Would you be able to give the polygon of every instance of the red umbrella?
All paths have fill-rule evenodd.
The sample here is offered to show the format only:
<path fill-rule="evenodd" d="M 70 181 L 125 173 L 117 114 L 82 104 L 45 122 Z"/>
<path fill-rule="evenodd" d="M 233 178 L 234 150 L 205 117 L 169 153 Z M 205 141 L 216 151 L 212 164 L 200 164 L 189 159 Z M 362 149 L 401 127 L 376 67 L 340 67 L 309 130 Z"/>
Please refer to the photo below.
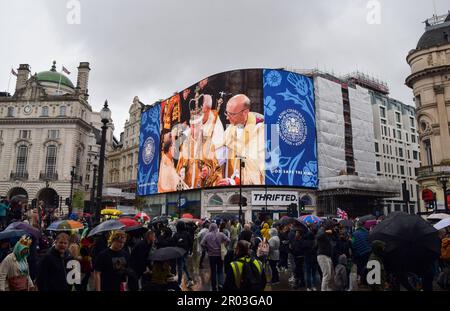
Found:
<path fill-rule="evenodd" d="M 144 221 L 145 222 L 149 221 L 150 219 L 150 218 L 147 214 L 143 212 L 141 212 L 137 213 L 134 217 L 136 219 L 141 219 L 141 217 Z"/>
<path fill-rule="evenodd" d="M 117 220 L 126 226 L 124 227 L 130 227 L 139 226 L 140 224 L 139 222 L 133 219 L 129 218 L 120 218 Z"/>
<path fill-rule="evenodd" d="M 193 219 L 194 217 L 192 214 L 188 213 L 184 214 L 183 214 L 181 218 L 188 218 Z"/>

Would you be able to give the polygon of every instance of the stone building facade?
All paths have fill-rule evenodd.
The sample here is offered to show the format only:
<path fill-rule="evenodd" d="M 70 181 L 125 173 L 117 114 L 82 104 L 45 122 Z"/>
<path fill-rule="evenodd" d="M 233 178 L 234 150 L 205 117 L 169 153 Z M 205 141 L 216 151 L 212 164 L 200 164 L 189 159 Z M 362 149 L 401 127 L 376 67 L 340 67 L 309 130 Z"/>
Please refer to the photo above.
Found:
<path fill-rule="evenodd" d="M 94 159 L 98 153 L 99 135 L 99 129 L 96 115 L 88 101 L 88 85 L 90 69 L 88 62 L 80 62 L 78 69 L 77 83 L 75 87 L 69 78 L 56 70 L 56 64 L 54 61 L 51 69 L 31 75 L 29 64 L 21 64 L 18 69 L 14 95 L 4 94 L 0 97 L 0 164 L 0 196 L 10 198 L 19 194 L 25 195 L 30 203 L 32 199 L 43 200 L 49 206 L 66 208 L 65 198 L 70 198 L 72 169 L 74 173 L 73 192 L 78 191 L 85 193 L 89 182 L 90 173 L 87 165 L 88 159 Z M 113 126 L 109 130 L 107 145 L 111 144 Z"/>

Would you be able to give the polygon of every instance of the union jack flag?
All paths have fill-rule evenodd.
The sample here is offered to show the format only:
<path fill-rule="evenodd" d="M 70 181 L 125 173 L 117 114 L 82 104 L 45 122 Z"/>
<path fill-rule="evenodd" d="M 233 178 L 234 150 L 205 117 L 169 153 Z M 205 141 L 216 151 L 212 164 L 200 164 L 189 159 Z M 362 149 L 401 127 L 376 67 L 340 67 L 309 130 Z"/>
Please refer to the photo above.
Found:
<path fill-rule="evenodd" d="M 345 211 L 340 209 L 339 207 L 337 210 L 337 214 L 339 218 L 344 219 L 348 219 L 348 215 Z"/>

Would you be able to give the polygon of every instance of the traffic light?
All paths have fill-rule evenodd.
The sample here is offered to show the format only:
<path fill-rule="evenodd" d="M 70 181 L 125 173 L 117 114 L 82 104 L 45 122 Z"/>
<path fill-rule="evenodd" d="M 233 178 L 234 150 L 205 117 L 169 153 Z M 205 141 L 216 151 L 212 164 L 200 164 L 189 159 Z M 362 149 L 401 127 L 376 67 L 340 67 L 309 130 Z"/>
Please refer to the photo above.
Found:
<path fill-rule="evenodd" d="M 245 206 L 247 206 L 247 198 L 243 196 L 242 197 L 242 204 L 243 208 Z"/>
<path fill-rule="evenodd" d="M 53 197 L 54 201 L 53 199 L 53 204 L 54 208 L 58 208 L 59 206 L 59 195 L 56 195 Z"/>
<path fill-rule="evenodd" d="M 71 204 L 70 199 L 68 196 L 65 200 L 65 204 L 66 206 L 70 206 L 70 202 Z"/>
<path fill-rule="evenodd" d="M 428 210 L 434 210 L 435 208 L 435 201 L 430 201 L 425 203 L 427 203 L 427 206 Z"/>
<path fill-rule="evenodd" d="M 298 217 L 297 204 L 293 203 L 289 205 L 287 209 L 287 213 L 289 217 Z"/>
<path fill-rule="evenodd" d="M 300 211 L 303 212 L 305 211 L 305 203 L 302 201 L 300 201 Z"/>

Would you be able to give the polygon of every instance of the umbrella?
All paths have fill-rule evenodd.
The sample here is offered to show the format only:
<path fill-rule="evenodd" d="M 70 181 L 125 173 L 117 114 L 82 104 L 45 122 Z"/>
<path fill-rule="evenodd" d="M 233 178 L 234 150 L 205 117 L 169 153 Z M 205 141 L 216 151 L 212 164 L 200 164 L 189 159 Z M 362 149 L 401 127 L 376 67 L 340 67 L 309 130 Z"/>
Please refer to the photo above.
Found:
<path fill-rule="evenodd" d="M 287 225 L 292 224 L 298 222 L 298 220 L 293 217 L 285 216 L 284 216 L 280 219 L 282 220 L 279 220 L 278 224 L 281 225 Z"/>
<path fill-rule="evenodd" d="M 201 224 L 204 222 L 200 219 L 194 218 L 180 218 L 182 219 L 178 219 L 178 221 L 188 222 L 192 222 L 194 223 L 199 222 Z"/>
<path fill-rule="evenodd" d="M 7 240 L 7 239 L 20 237 L 27 234 L 24 230 L 20 230 L 12 229 L 11 230 L 7 230 L 0 232 L 0 240 Z"/>
<path fill-rule="evenodd" d="M 104 209 L 102 210 L 101 211 L 101 215 L 111 215 L 115 216 L 123 214 L 123 212 L 119 210 L 115 209 Z"/>
<path fill-rule="evenodd" d="M 148 259 L 152 261 L 166 261 L 179 258 L 183 256 L 186 252 L 184 249 L 177 247 L 165 247 L 156 250 L 150 254 Z"/>
<path fill-rule="evenodd" d="M 16 195 L 14 196 L 9 200 L 14 201 L 21 201 L 19 200 L 27 201 L 27 199 L 28 199 L 26 195 Z"/>
<path fill-rule="evenodd" d="M 153 224 L 159 223 L 163 223 L 168 224 L 169 220 L 167 216 L 157 216 L 153 218 L 150 223 Z"/>
<path fill-rule="evenodd" d="M 41 235 L 41 232 L 37 229 L 30 225 L 22 222 L 12 222 L 5 230 L 5 231 L 10 230 L 14 230 L 14 229 L 18 230 L 22 230 L 31 235 L 37 239 L 39 239 Z"/>
<path fill-rule="evenodd" d="M 148 231 L 148 228 L 145 227 L 140 224 L 136 226 L 132 226 L 126 227 L 125 226 L 124 231 L 130 234 L 137 235 L 143 234 Z"/>
<path fill-rule="evenodd" d="M 78 215 L 77 214 L 73 212 L 73 213 L 70 214 L 68 218 L 71 220 L 78 220 Z"/>
<path fill-rule="evenodd" d="M 138 213 L 133 217 L 136 219 L 143 219 L 145 223 L 146 222 L 150 220 L 150 218 L 146 213 L 142 212 Z"/>
<path fill-rule="evenodd" d="M 446 218 L 442 220 L 435 224 L 434 227 L 435 229 L 440 230 L 449 226 L 450 226 L 450 218 Z"/>
<path fill-rule="evenodd" d="M 123 223 L 117 220 L 108 220 L 101 223 L 97 226 L 89 233 L 88 237 L 90 237 L 97 234 L 110 231 L 123 229 L 125 226 Z"/>
<path fill-rule="evenodd" d="M 318 217 L 314 215 L 304 215 L 306 216 L 302 216 L 298 219 L 306 223 L 320 223 L 322 221 L 321 218 Z"/>
<path fill-rule="evenodd" d="M 238 216 L 234 214 L 219 214 L 221 215 L 216 215 L 213 220 L 219 220 L 226 221 L 231 220 L 229 221 L 234 220 L 238 220 Z"/>
<path fill-rule="evenodd" d="M 195 217 L 193 215 L 189 213 L 184 213 L 186 214 L 183 214 L 181 218 L 189 218 L 193 219 Z"/>
<path fill-rule="evenodd" d="M 140 223 L 134 219 L 130 218 L 121 218 L 117 220 L 126 226 L 125 227 L 125 228 L 130 227 L 140 226 Z"/>
<path fill-rule="evenodd" d="M 364 222 L 364 227 L 369 230 L 369 229 L 377 224 L 377 220 L 368 220 Z"/>
<path fill-rule="evenodd" d="M 423 273 L 423 269 L 427 268 L 440 256 L 440 242 L 437 231 L 426 221 L 419 216 L 402 213 L 395 213 L 379 223 L 369 234 L 369 241 L 380 240 L 386 243 L 385 256 L 387 265 L 391 271 L 402 273 L 410 272 Z"/>
<path fill-rule="evenodd" d="M 362 223 L 363 223 L 369 220 L 376 220 L 376 216 L 369 214 L 370 215 L 366 215 L 358 218 L 358 221 Z"/>
<path fill-rule="evenodd" d="M 345 227 L 353 227 L 354 224 L 352 220 L 346 219 L 344 219 L 340 221 L 339 224 L 341 224 Z"/>
<path fill-rule="evenodd" d="M 66 231 L 83 229 L 84 225 L 80 222 L 72 220 L 60 220 L 62 221 L 57 221 L 52 223 L 47 229 L 49 231 Z"/>
<path fill-rule="evenodd" d="M 450 218 L 450 214 L 438 213 L 434 213 L 436 214 L 432 214 L 427 217 L 427 220 L 440 220 L 448 218 Z"/>
<path fill-rule="evenodd" d="M 299 230 L 303 232 L 304 233 L 308 232 L 308 228 L 304 222 L 302 221 L 300 221 L 296 219 L 294 219 L 293 227 L 295 230 Z"/>

